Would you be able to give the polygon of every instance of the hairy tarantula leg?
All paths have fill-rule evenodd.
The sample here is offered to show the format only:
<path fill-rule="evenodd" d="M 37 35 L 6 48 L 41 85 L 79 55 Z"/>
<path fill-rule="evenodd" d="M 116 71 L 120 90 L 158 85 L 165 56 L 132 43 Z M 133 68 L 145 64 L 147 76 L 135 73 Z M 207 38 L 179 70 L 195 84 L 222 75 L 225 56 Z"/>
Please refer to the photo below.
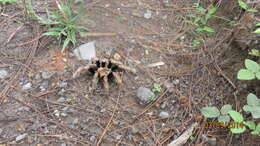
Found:
<path fill-rule="evenodd" d="M 103 77 L 103 83 L 105 88 L 108 89 L 109 89 L 108 76 L 107 75 Z"/>
<path fill-rule="evenodd" d="M 93 64 L 91 64 L 83 67 L 79 67 L 73 75 L 73 78 L 77 78 L 82 74 L 86 73 L 90 68 L 94 68 L 97 66 Z"/>
<path fill-rule="evenodd" d="M 120 62 L 113 59 L 110 59 L 111 63 L 116 65 L 120 68 L 131 72 L 134 73 L 136 73 L 136 70 L 133 68 L 131 68 L 127 66 Z"/>
<path fill-rule="evenodd" d="M 122 80 L 119 74 L 119 72 L 112 72 L 113 75 L 117 84 L 122 84 Z"/>
<path fill-rule="evenodd" d="M 96 86 L 97 86 L 99 73 L 97 72 L 96 72 L 93 77 L 92 84 L 92 88 L 94 88 L 95 90 Z"/>

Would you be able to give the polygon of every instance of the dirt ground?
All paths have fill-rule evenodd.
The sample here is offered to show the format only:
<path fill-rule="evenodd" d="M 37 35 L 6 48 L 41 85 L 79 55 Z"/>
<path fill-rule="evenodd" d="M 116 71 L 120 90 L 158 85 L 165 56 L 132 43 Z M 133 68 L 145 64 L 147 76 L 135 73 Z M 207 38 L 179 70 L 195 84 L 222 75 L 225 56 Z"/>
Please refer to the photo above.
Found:
<path fill-rule="evenodd" d="M 116 0 L 98 1 L 84 0 L 85 9 L 80 24 L 90 28 L 91 32 L 104 33 L 116 33 L 112 36 L 80 37 L 76 47 L 71 46 L 68 55 L 62 55 L 58 41 L 50 37 L 40 37 L 46 28 L 26 18 L 24 14 L 22 4 L 13 4 L 1 5 L 0 26 L 0 68 L 8 72 L 8 76 L 0 81 L 0 95 L 1 99 L 0 112 L 0 144 L 15 145 L 59 145 L 63 146 L 78 145 L 126 146 L 131 145 L 149 146 L 156 145 L 167 145 L 172 141 L 176 139 L 195 122 L 199 123 L 186 145 L 259 145 L 259 138 L 252 136 L 248 133 L 240 135 L 234 135 L 224 129 L 204 129 L 205 120 L 200 113 L 199 109 L 205 106 L 215 105 L 220 107 L 224 104 L 232 104 L 234 108 L 239 109 L 243 103 L 248 90 L 260 95 L 259 82 L 241 82 L 236 79 L 236 72 L 243 67 L 243 60 L 248 57 L 247 52 L 252 45 L 244 47 L 239 40 L 240 34 L 234 33 L 236 29 L 228 25 L 222 20 L 213 20 L 212 24 L 218 31 L 213 35 L 206 38 L 204 44 L 197 49 L 193 49 L 191 43 L 194 36 L 190 32 L 192 26 L 186 23 L 188 13 L 194 11 L 192 5 L 196 0 L 133 0 Z M 123 63 L 136 69 L 138 73 L 123 72 L 123 84 L 119 86 L 112 82 L 108 92 L 99 84 L 97 89 L 90 91 L 92 76 L 85 76 L 73 80 L 72 75 L 78 67 L 86 64 L 86 62 L 78 61 L 72 54 L 72 50 L 78 46 L 95 40 L 97 57 L 113 57 L 116 53 L 120 55 Z M 241 24 L 245 22 L 243 13 L 233 2 L 215 2 L 219 7 L 218 15 L 224 16 L 232 20 L 236 17 Z M 162 91 L 156 94 L 156 100 L 149 104 L 141 105 L 137 99 L 137 88 L 142 87 L 151 88 L 155 82 L 161 85 Z M 48 4 L 46 0 L 34 0 L 34 7 L 38 13 L 44 14 Z M 152 67 L 147 65 L 163 61 L 164 65 Z M 79 5 L 74 3 L 73 8 L 78 11 Z M 168 113 L 167 118 L 161 116 L 161 112 Z M 87 19 L 91 20 L 95 23 L 85 23 Z M 205 0 L 205 5 L 213 2 Z M 205 137 L 214 140 L 205 140 Z"/>

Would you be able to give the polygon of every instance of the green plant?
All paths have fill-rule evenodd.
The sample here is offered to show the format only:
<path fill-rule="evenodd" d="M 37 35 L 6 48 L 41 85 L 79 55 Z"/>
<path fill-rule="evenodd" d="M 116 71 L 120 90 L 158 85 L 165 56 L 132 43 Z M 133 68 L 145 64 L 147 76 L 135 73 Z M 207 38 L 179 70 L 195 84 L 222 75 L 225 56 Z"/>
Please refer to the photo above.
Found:
<path fill-rule="evenodd" d="M 232 111 L 232 106 L 228 104 L 227 104 L 223 106 L 222 106 L 220 110 L 218 108 L 213 106 L 209 107 L 204 107 L 200 110 L 203 115 L 208 118 L 218 118 L 218 122 L 229 122 L 230 120 L 230 116 L 229 118 L 228 113 L 231 109 Z"/>
<path fill-rule="evenodd" d="M 14 3 L 18 1 L 16 0 L 0 0 L 0 5 L 1 3 L 3 4 L 10 3 Z"/>
<path fill-rule="evenodd" d="M 258 119 L 256 118 L 260 118 L 260 99 L 257 98 L 257 96 L 251 93 L 247 96 L 247 105 L 244 105 L 243 108 L 244 111 L 249 112 L 251 113 L 253 118 Z"/>
<path fill-rule="evenodd" d="M 254 61 L 250 60 L 251 59 L 246 59 L 245 61 L 245 65 L 246 69 L 240 69 L 237 75 L 237 78 L 240 80 L 251 80 L 256 79 L 254 78 L 260 79 L 260 65 Z"/>
<path fill-rule="evenodd" d="M 155 92 L 161 92 L 162 89 L 160 84 L 155 83 L 154 82 L 152 91 Z"/>
<path fill-rule="evenodd" d="M 249 55 L 260 57 L 260 51 L 255 49 L 252 49 L 249 53 Z"/>
<path fill-rule="evenodd" d="M 207 23 L 209 19 L 211 19 L 212 18 L 214 13 L 216 13 L 217 9 L 216 7 L 211 7 L 213 8 L 206 9 L 202 7 L 201 7 L 199 3 L 194 3 L 194 6 L 197 7 L 195 13 L 191 13 L 186 16 L 193 18 L 193 21 L 187 21 L 190 23 L 195 26 L 196 26 L 195 31 L 196 32 L 207 32 L 212 33 L 216 31 L 211 27 L 209 27 Z"/>
<path fill-rule="evenodd" d="M 257 28 L 254 32 L 254 33 L 259 34 L 260 34 L 260 28 Z M 256 27 L 259 27 L 260 25 L 260 23 L 258 23 L 257 22 Z"/>
<path fill-rule="evenodd" d="M 242 0 L 238 0 L 238 3 L 241 8 L 248 12 L 253 12 L 251 13 L 258 12 L 255 8 L 248 8 L 250 7 L 246 4 L 248 3 L 246 3 Z"/>
<path fill-rule="evenodd" d="M 230 110 L 228 113 L 230 116 L 234 121 L 236 126 L 233 127 L 231 128 L 230 129 L 231 132 L 236 134 L 241 133 L 243 133 L 246 129 L 244 125 L 243 126 L 244 120 L 243 115 L 240 113 L 234 110 Z M 240 124 L 241 122 L 243 124 L 241 125 Z M 240 126 L 237 126 L 239 124 Z"/>
<path fill-rule="evenodd" d="M 83 30 L 87 30 L 87 28 L 80 26 L 77 25 L 76 22 L 78 18 L 78 15 L 75 15 L 70 6 L 68 5 L 70 4 L 61 3 L 57 3 L 58 7 L 58 10 L 54 10 L 50 12 L 49 19 L 47 20 L 40 20 L 39 22 L 42 24 L 48 25 L 50 27 L 48 31 L 42 35 L 48 35 L 57 37 L 60 40 L 62 40 L 62 38 L 65 38 L 62 49 L 62 51 L 67 47 L 69 43 L 73 43 L 71 44 L 75 45 L 77 41 L 76 38 L 76 33 L 80 30 L 85 29 Z"/>

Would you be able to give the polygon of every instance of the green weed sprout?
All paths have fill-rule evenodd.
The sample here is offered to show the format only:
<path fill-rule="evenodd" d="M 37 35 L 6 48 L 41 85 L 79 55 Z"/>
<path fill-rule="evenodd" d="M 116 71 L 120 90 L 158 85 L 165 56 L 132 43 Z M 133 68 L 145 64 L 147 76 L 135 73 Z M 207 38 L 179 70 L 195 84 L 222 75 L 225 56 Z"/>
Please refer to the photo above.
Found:
<path fill-rule="evenodd" d="M 249 12 L 253 13 L 258 12 L 255 8 L 248 8 L 250 7 L 246 4 L 248 3 L 246 3 L 242 0 L 238 0 L 238 3 L 241 8 L 248 12 Z"/>
<path fill-rule="evenodd" d="M 160 84 L 155 83 L 154 82 L 152 91 L 155 92 L 161 92 L 162 89 L 161 88 Z"/>
<path fill-rule="evenodd" d="M 14 3 L 18 1 L 16 0 L 0 0 L 0 5 L 1 3 L 3 4 L 10 3 Z"/>
<path fill-rule="evenodd" d="M 64 36 L 65 38 L 63 45 L 62 50 L 63 52 L 66 47 L 67 47 L 69 43 L 73 43 L 71 44 L 75 45 L 77 41 L 76 38 L 76 33 L 80 30 L 85 29 L 83 30 L 87 30 L 87 28 L 80 26 L 77 25 L 76 22 L 78 18 L 78 15 L 75 15 L 72 10 L 69 6 L 68 4 L 62 4 L 57 3 L 58 7 L 58 10 L 54 10 L 50 12 L 49 19 L 47 20 L 40 20 L 39 22 L 42 24 L 48 25 L 50 27 L 47 33 L 46 31 L 43 35 L 56 36 L 60 41 Z"/>
<path fill-rule="evenodd" d="M 237 75 L 237 78 L 240 80 L 249 80 L 258 79 L 259 81 L 260 77 L 260 65 L 254 61 L 250 60 L 251 59 L 246 59 L 245 61 L 245 65 L 246 69 L 240 69 Z"/>

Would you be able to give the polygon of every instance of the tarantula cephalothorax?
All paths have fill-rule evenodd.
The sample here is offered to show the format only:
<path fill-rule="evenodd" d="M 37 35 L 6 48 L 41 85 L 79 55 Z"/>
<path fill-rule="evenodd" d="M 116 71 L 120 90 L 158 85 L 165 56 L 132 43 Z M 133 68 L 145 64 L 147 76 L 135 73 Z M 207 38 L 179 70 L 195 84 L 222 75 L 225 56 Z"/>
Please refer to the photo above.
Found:
<path fill-rule="evenodd" d="M 120 75 L 122 70 L 131 71 L 129 72 L 136 73 L 136 70 L 127 66 L 126 66 L 121 62 L 117 60 L 113 59 L 103 59 L 93 58 L 90 64 L 85 66 L 79 67 L 73 75 L 73 78 L 76 78 L 85 73 L 89 73 L 93 75 L 92 84 L 92 88 L 96 88 L 97 84 L 99 80 L 102 80 L 103 82 L 104 87 L 107 89 L 109 88 L 109 80 L 112 79 L 118 84 L 121 84 L 122 82 L 121 75 Z"/>

